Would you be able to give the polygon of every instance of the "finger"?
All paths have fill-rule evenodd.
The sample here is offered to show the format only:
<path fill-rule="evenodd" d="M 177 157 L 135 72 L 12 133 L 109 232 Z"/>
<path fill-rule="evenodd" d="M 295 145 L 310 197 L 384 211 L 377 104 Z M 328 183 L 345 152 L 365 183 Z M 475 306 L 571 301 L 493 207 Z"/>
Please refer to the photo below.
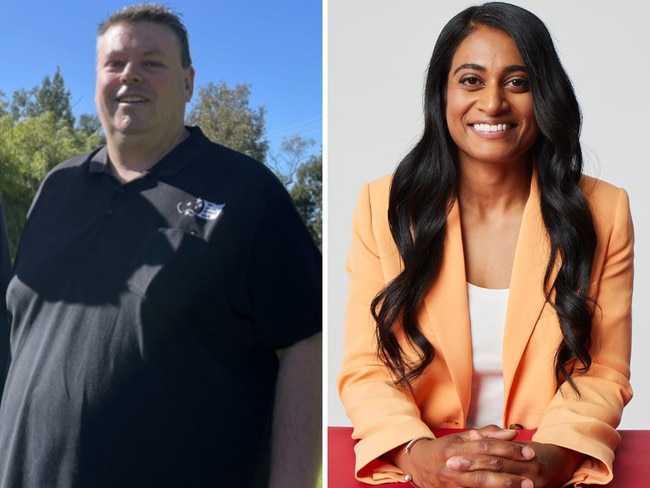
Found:
<path fill-rule="evenodd" d="M 528 445 L 499 439 L 481 437 L 476 440 L 471 441 L 467 438 L 463 445 L 458 447 L 457 452 L 451 453 L 455 456 L 471 457 L 484 455 L 487 456 L 500 457 L 517 461 L 526 461 L 532 459 L 535 455 L 535 450 Z"/>
<path fill-rule="evenodd" d="M 518 488 L 534 488 L 533 482 L 528 478 L 515 474 L 486 471 L 465 472 L 459 473 L 448 472 L 444 478 L 448 481 L 452 482 L 455 486 L 461 486 L 467 488 L 501 488 L 505 487 Z"/>
<path fill-rule="evenodd" d="M 522 474 L 525 470 L 527 461 L 516 461 L 502 457 L 496 456 L 491 456 L 479 455 L 477 456 L 452 456 L 445 463 L 447 468 L 458 471 L 489 471 L 494 472 L 517 473 Z"/>
<path fill-rule="evenodd" d="M 482 439 L 486 437 L 487 436 L 482 435 L 479 431 L 475 430 L 469 430 L 468 433 L 467 439 L 470 441 L 474 441 Z"/>
<path fill-rule="evenodd" d="M 481 428 L 468 430 L 459 435 L 465 440 L 473 441 L 483 438 L 491 438 L 505 440 L 513 440 L 518 436 L 519 432 L 513 429 L 504 429 L 494 425 L 490 425 Z"/>
<path fill-rule="evenodd" d="M 499 427 L 495 425 L 489 425 L 476 430 L 479 434 L 484 437 L 495 438 L 505 440 L 514 440 L 519 434 L 518 430 L 512 429 L 504 429 Z"/>

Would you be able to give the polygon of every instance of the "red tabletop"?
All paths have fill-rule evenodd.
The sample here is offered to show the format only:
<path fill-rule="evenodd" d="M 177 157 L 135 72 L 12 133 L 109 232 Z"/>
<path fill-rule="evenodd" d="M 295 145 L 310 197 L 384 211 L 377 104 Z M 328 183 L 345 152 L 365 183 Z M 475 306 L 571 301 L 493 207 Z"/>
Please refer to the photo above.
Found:
<path fill-rule="evenodd" d="M 620 430 L 622 441 L 617 449 L 614 467 L 614 480 L 605 487 L 615 488 L 650 487 L 650 430 Z M 367 488 L 371 485 L 357 481 L 354 476 L 354 442 L 351 438 L 352 428 L 348 427 L 328 427 L 328 488 Z M 380 484 L 381 488 L 404 488 L 405 484 L 399 483 Z M 521 431 L 519 440 L 529 440 L 532 435 L 533 431 Z M 434 430 L 434 435 L 439 436 L 458 431 L 447 429 Z"/>

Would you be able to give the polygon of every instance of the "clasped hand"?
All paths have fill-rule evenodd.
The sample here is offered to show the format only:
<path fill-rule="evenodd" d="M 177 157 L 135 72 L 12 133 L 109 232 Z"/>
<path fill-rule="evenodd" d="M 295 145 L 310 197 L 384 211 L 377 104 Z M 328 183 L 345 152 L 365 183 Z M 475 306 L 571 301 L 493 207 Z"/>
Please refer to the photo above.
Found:
<path fill-rule="evenodd" d="M 413 482 L 418 488 L 473 488 L 477 487 L 556 488 L 563 486 L 565 482 L 569 480 L 583 456 L 578 453 L 555 445 L 532 442 L 514 442 L 518 434 L 517 430 L 503 429 L 494 426 L 486 427 L 441 437 L 436 439 L 418 441 L 411 449 L 410 453 L 395 452 L 394 460 L 402 470 L 412 476 Z"/>

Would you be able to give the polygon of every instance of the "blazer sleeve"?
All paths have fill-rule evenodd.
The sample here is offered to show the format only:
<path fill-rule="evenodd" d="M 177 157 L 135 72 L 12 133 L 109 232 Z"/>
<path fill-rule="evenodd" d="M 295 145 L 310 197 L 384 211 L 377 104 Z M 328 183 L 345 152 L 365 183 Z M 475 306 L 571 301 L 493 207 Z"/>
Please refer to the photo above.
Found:
<path fill-rule="evenodd" d="M 345 318 L 344 353 L 342 368 L 337 378 L 339 394 L 354 428 L 352 437 L 359 440 L 355 447 L 356 459 L 355 473 L 358 479 L 371 484 L 393 481 L 402 481 L 403 473 L 396 467 L 382 460 L 380 456 L 418 436 L 433 436 L 428 426 L 420 420 L 420 413 L 410 393 L 395 386 L 385 366 L 378 360 L 374 318 L 370 314 L 371 301 L 399 271 L 400 261 L 388 229 L 386 214 L 388 195 L 388 182 L 378 185 L 369 184 L 363 188 L 354 214 L 351 246 L 346 264 L 349 280 L 349 291 Z"/>
<path fill-rule="evenodd" d="M 562 385 L 545 411 L 533 440 L 563 446 L 588 455 L 587 460 L 578 468 L 569 484 L 607 484 L 613 477 L 612 467 L 615 449 L 621 439 L 616 430 L 621 418 L 623 408 L 632 398 L 632 390 L 629 382 L 630 374 L 631 335 L 631 306 L 633 283 L 633 257 L 634 235 L 627 192 L 597 180 L 591 197 L 592 209 L 598 235 L 598 243 L 592 278 L 591 291 L 597 302 L 593 330 L 592 365 L 587 374 L 574 374 L 573 379 L 580 392 L 579 397 L 568 384 Z"/>

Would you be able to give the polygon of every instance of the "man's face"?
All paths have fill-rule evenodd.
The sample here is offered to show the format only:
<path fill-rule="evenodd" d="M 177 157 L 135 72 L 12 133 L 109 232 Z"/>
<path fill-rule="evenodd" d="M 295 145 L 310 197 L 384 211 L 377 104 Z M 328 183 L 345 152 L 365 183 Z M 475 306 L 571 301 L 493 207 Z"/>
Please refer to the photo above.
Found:
<path fill-rule="evenodd" d="M 182 68 L 180 50 L 174 31 L 165 26 L 149 22 L 141 22 L 134 24 L 120 23 L 111 27 L 98 39 L 97 52 L 96 105 L 101 122 L 107 137 L 135 137 L 162 143 L 175 138 L 183 127 L 185 107 L 192 95 L 194 76 L 193 68 Z"/>

